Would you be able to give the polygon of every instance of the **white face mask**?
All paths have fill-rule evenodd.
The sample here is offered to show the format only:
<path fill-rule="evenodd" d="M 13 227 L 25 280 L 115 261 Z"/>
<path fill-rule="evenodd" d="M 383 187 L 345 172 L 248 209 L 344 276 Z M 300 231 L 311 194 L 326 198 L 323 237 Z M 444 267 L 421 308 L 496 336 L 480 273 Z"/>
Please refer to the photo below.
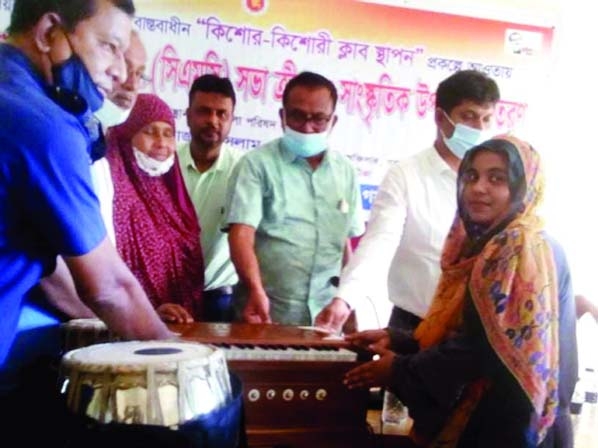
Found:
<path fill-rule="evenodd" d="M 101 108 L 97 111 L 95 113 L 96 118 L 99 120 L 105 132 L 109 128 L 121 124 L 126 121 L 132 109 L 124 109 L 118 106 L 110 100 L 105 99 Z"/>
<path fill-rule="evenodd" d="M 133 152 L 136 161 L 139 168 L 151 177 L 160 176 L 168 172 L 172 167 L 176 158 L 174 153 L 166 159 L 162 161 L 152 158 L 147 155 L 141 151 L 134 147 L 133 148 Z"/>

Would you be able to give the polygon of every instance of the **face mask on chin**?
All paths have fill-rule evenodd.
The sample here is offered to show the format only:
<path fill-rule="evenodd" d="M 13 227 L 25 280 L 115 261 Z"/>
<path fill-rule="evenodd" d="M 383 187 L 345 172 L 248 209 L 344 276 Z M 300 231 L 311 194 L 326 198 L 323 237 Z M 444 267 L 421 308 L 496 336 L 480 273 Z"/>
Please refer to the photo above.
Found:
<path fill-rule="evenodd" d="M 91 77 L 87 68 L 79 56 L 74 50 L 66 32 L 67 31 L 63 31 L 66 40 L 70 48 L 71 56 L 63 62 L 56 64 L 52 63 L 53 91 L 51 95 L 61 106 L 71 113 L 80 114 L 84 112 L 88 107 L 91 112 L 95 112 L 100 109 L 104 100 L 104 97 Z"/>
<path fill-rule="evenodd" d="M 282 138 L 282 143 L 284 147 L 296 155 L 305 158 L 317 155 L 325 151 L 328 146 L 328 139 L 329 131 L 327 130 L 323 132 L 306 134 L 294 130 L 287 125 L 285 125 L 284 134 Z"/>
<path fill-rule="evenodd" d="M 106 98 L 101 108 L 94 114 L 98 119 L 102 125 L 104 130 L 117 125 L 121 124 L 126 121 L 132 109 L 124 109 L 120 107 L 110 100 Z"/>
<path fill-rule="evenodd" d="M 160 176 L 166 174 L 172 167 L 174 163 L 175 159 L 174 153 L 166 159 L 162 161 L 155 159 L 150 157 L 146 154 L 134 147 L 133 148 L 133 152 L 137 165 L 141 170 L 147 174 L 152 177 Z"/>
<path fill-rule="evenodd" d="M 490 131 L 484 131 L 459 123 L 454 123 L 450 118 L 447 113 L 443 111 L 443 113 L 449 122 L 453 125 L 454 129 L 452 136 L 448 139 L 442 130 L 440 130 L 444 143 L 454 155 L 460 159 L 462 159 L 467 151 L 473 147 L 491 138 L 493 133 Z"/>

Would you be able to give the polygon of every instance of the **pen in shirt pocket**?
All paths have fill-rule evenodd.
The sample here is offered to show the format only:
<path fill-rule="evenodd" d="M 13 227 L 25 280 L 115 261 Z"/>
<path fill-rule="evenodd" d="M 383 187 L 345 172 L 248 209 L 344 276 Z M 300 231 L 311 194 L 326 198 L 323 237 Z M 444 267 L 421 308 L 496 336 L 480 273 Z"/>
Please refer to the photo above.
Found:
<path fill-rule="evenodd" d="M 338 208 L 341 213 L 346 214 L 349 212 L 349 206 L 348 202 L 344 199 L 341 199 L 338 204 Z"/>

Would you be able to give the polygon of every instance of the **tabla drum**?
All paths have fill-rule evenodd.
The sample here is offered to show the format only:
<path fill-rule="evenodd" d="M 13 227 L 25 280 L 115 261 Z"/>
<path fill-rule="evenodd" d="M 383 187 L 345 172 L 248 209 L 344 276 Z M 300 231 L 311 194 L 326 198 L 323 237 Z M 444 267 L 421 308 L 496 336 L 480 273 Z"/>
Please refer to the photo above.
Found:
<path fill-rule="evenodd" d="M 66 376 L 66 400 L 68 408 L 75 414 L 89 417 L 101 423 L 120 423 L 167 426 L 175 428 L 187 421 L 211 412 L 223 406 L 232 399 L 231 382 L 223 350 L 203 344 L 165 341 L 130 341 L 98 344 L 70 351 L 62 357 L 62 367 Z"/>
<path fill-rule="evenodd" d="M 79 318 L 73 319 L 61 324 L 62 342 L 62 347 L 63 353 L 79 348 L 85 347 L 90 345 L 115 341 L 119 338 L 108 330 L 105 323 L 98 318 Z"/>

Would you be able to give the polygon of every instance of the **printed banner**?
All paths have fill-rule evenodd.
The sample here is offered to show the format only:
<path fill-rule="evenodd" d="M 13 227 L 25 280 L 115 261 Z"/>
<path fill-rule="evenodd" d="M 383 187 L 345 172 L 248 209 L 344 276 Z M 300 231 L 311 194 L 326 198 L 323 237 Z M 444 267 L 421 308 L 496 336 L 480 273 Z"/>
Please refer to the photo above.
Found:
<path fill-rule="evenodd" d="M 250 150 L 282 134 L 278 114 L 285 83 L 294 75 L 303 70 L 315 71 L 330 78 L 337 86 L 339 97 L 337 106 L 338 122 L 332 134 L 331 145 L 353 161 L 360 177 L 364 210 L 369 210 L 382 176 L 391 163 L 431 145 L 436 133 L 433 120 L 434 94 L 438 82 L 460 69 L 478 69 L 493 77 L 501 88 L 502 100 L 497 107 L 496 131 L 524 128 L 529 104 L 540 97 L 549 68 L 553 29 L 424 11 L 352 0 L 206 0 L 199 2 L 178 0 L 136 1 L 137 15 L 134 21 L 147 48 L 149 57 L 147 73 L 151 79 L 142 90 L 156 93 L 171 105 L 177 119 L 177 139 L 182 142 L 190 138 L 184 116 L 188 101 L 188 91 L 193 80 L 201 74 L 214 73 L 231 78 L 237 94 L 237 105 L 229 143 L 243 150 Z M 0 5 L 0 30 L 8 26 L 12 0 L 1 0 Z"/>

